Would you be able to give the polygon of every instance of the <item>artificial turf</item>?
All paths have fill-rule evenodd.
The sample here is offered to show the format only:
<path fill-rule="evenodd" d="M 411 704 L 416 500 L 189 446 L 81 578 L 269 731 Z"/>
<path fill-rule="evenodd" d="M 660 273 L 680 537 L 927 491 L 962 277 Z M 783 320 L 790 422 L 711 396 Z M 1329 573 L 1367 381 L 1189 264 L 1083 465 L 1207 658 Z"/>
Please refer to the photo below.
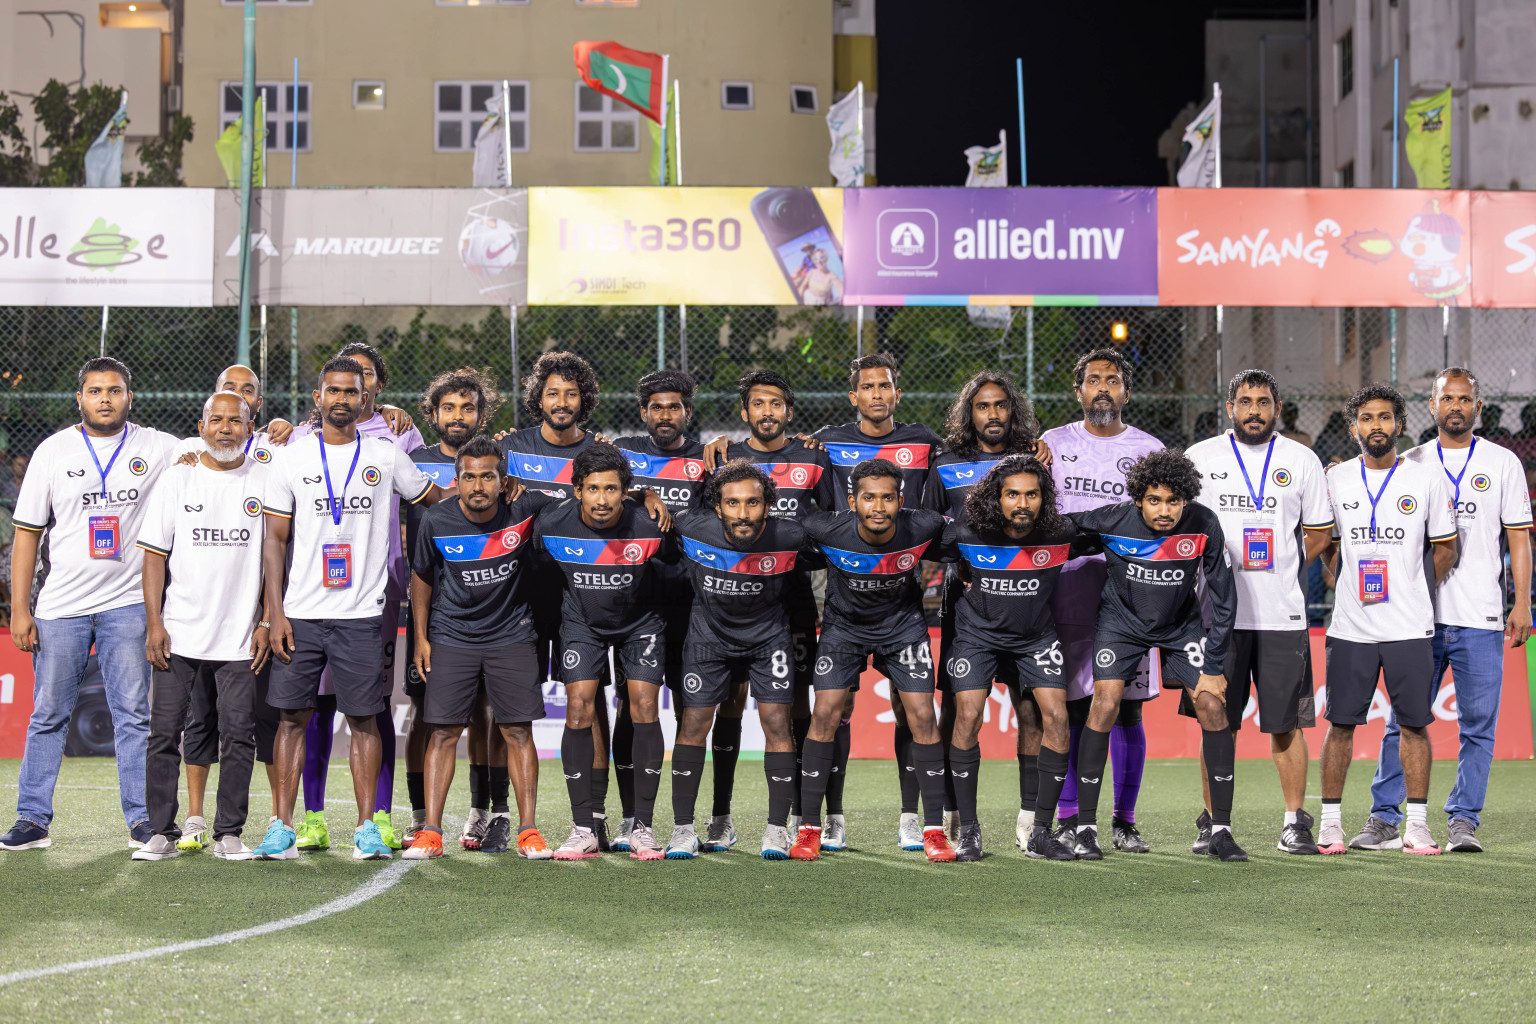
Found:
<path fill-rule="evenodd" d="M 846 792 L 851 849 L 813 864 L 763 862 L 757 855 L 766 800 L 760 762 L 741 763 L 736 794 L 737 849 L 690 862 L 640 863 L 618 854 L 578 863 L 533 863 L 450 848 L 445 859 L 414 866 L 389 891 L 335 916 L 278 933 L 143 961 L 0 985 L 0 1020 L 527 1020 L 680 1021 L 709 1019 L 1140 1020 L 1526 1020 L 1536 992 L 1532 918 L 1536 895 L 1536 764 L 1497 762 L 1482 831 L 1488 853 L 1427 858 L 1390 853 L 1301 858 L 1276 852 L 1279 790 L 1267 761 L 1238 764 L 1236 834 L 1252 855 L 1249 864 L 1219 864 L 1189 854 L 1200 784 L 1192 762 L 1150 762 L 1137 818 L 1154 849 L 1150 855 L 1108 854 L 1102 864 L 1031 862 L 1013 848 L 1018 772 L 1011 762 L 985 762 L 980 795 L 988 856 L 979 864 L 934 865 L 895 848 L 896 780 L 891 762 L 853 762 Z M 346 764 L 333 764 L 330 812 L 334 849 L 293 862 L 222 863 L 205 852 L 162 863 L 130 863 L 111 761 L 69 760 L 60 779 L 52 850 L 0 855 L 0 975 L 216 935 L 300 913 L 355 890 L 385 866 L 350 860 Z M 564 787 L 557 763 L 544 764 L 539 821 L 552 846 L 564 838 Z M 1364 821 L 1371 764 L 1355 763 L 1343 809 L 1349 831 Z M 247 843 L 259 842 L 269 798 L 258 772 Z M 1455 766 L 1437 761 L 1430 807 L 1443 803 Z M 18 761 L 0 761 L 0 799 L 13 799 Z M 449 809 L 463 814 L 468 777 L 461 767 Z M 672 815 L 664 781 L 657 830 L 664 842 Z M 1444 839 L 1444 815 L 1432 810 L 1431 828 Z M 707 769 L 699 828 L 710 807 Z M 1315 764 L 1308 805 L 1317 812 Z"/>

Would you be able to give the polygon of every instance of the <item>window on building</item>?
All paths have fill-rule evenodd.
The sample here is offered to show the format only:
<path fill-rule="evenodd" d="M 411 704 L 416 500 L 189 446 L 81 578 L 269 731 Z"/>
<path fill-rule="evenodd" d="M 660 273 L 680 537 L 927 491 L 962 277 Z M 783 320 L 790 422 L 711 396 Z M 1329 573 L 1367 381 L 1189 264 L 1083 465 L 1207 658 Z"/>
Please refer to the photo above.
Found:
<path fill-rule="evenodd" d="M 792 111 L 796 113 L 813 114 L 818 112 L 817 87 L 806 85 L 791 85 L 791 95 Z"/>
<path fill-rule="evenodd" d="M 293 82 L 257 81 L 257 89 L 265 104 L 266 146 L 269 151 L 311 151 L 310 117 L 311 83 L 298 82 L 297 93 Z M 220 127 L 221 131 L 237 120 L 242 114 L 242 82 L 226 81 L 222 83 Z"/>
<path fill-rule="evenodd" d="M 732 110 L 748 110 L 753 109 L 754 103 L 753 83 L 744 81 L 728 81 L 721 84 L 721 103 L 723 109 Z"/>
<path fill-rule="evenodd" d="M 434 84 L 435 128 L 434 149 L 439 152 L 454 152 L 472 150 L 478 133 L 487 116 L 487 103 L 502 92 L 501 81 L 441 81 Z M 529 83 L 525 81 L 508 82 L 508 127 L 512 152 L 528 151 Z"/>
<path fill-rule="evenodd" d="M 383 109 L 385 105 L 385 82 L 381 80 L 353 80 L 353 107 L 360 109 Z"/>
<path fill-rule="evenodd" d="M 1353 32 L 1352 28 L 1346 31 L 1336 44 L 1337 84 L 1337 101 L 1341 101 L 1352 93 L 1353 88 L 1354 70 L 1354 57 Z"/>
<path fill-rule="evenodd" d="M 590 88 L 581 82 L 577 82 L 575 97 L 575 135 L 574 146 L 577 151 L 636 151 L 639 147 L 639 113 L 628 105 L 613 99 Z"/>
<path fill-rule="evenodd" d="M 1336 171 L 1337 186 L 1341 188 L 1351 188 L 1355 187 L 1355 168 L 1354 161 L 1350 160 L 1340 167 Z"/>

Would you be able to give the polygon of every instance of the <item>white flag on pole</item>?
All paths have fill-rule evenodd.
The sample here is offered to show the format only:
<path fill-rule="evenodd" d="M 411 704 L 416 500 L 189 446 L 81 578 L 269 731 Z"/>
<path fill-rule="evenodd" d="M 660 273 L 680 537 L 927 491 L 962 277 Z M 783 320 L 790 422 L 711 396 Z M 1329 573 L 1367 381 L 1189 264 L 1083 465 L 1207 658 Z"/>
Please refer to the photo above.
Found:
<path fill-rule="evenodd" d="M 473 177 L 472 184 L 477 187 L 509 187 L 506 146 L 501 114 L 502 98 L 499 93 L 486 101 L 487 116 L 480 126 L 474 144 Z"/>
<path fill-rule="evenodd" d="M 859 81 L 854 90 L 830 108 L 826 118 L 832 142 L 829 158 L 829 169 L 839 187 L 863 187 L 865 171 L 865 146 L 863 134 L 863 84 Z"/>
<path fill-rule="evenodd" d="M 122 165 L 127 118 L 128 90 L 121 90 L 120 106 L 88 149 L 84 157 L 85 183 L 86 187 L 120 187 L 122 183 Z"/>
<path fill-rule="evenodd" d="M 999 144 L 991 147 L 972 146 L 966 149 L 965 154 L 970 168 L 964 187 L 1007 187 L 1007 175 L 1006 131 L 999 131 Z"/>
<path fill-rule="evenodd" d="M 1217 83 L 1212 101 L 1186 127 L 1182 140 L 1190 146 L 1189 152 L 1177 173 L 1177 184 L 1182 187 L 1221 187 L 1220 154 L 1221 149 L 1220 130 L 1220 87 Z"/>

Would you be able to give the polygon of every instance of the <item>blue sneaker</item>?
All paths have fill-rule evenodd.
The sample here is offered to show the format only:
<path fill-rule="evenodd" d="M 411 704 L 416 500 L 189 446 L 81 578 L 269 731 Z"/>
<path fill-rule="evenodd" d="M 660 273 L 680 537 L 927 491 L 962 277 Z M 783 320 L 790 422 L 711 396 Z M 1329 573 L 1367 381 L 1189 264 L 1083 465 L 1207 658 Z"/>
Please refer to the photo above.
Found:
<path fill-rule="evenodd" d="M 392 851 L 385 842 L 375 822 L 370 819 L 355 831 L 353 860 L 392 860 Z"/>
<path fill-rule="evenodd" d="M 20 851 L 36 849 L 44 849 L 52 845 L 48 830 L 25 819 L 17 819 L 13 827 L 0 838 L 0 849 L 8 851 Z"/>
<path fill-rule="evenodd" d="M 280 860 L 297 859 L 299 855 L 296 843 L 295 831 L 278 819 L 273 819 L 261 843 L 252 852 L 252 859 L 269 860 Z"/>

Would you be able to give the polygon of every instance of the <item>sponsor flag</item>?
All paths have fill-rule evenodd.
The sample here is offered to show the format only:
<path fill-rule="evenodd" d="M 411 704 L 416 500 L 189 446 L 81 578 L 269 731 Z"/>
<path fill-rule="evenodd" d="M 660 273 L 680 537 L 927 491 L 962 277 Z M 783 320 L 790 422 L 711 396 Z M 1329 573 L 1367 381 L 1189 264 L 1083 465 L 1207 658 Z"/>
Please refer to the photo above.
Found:
<path fill-rule="evenodd" d="M 829 155 L 829 169 L 838 187 L 863 187 L 865 172 L 865 143 L 863 135 L 863 84 L 861 80 L 852 92 L 831 106 L 826 118 L 832 143 Z"/>
<path fill-rule="evenodd" d="M 215 142 L 216 154 L 225 172 L 227 185 L 231 187 L 239 187 L 241 183 L 241 150 L 242 118 L 238 117 L 224 131 Z M 252 177 L 253 186 L 262 186 L 265 181 L 265 157 L 266 141 L 264 96 L 259 89 L 255 102 L 255 114 L 256 128 L 254 142 Z"/>
<path fill-rule="evenodd" d="M 472 184 L 477 187 L 509 187 L 505 132 L 502 116 L 503 93 L 499 92 L 486 102 L 487 116 L 481 124 L 474 142 L 474 151 Z"/>
<path fill-rule="evenodd" d="M 999 144 L 991 147 L 972 146 L 964 151 L 969 165 L 969 171 L 964 187 L 1007 187 L 1006 131 L 999 131 Z"/>
<path fill-rule="evenodd" d="M 664 115 L 664 87 L 666 79 L 666 58 L 662 55 L 630 49 L 612 41 L 593 42 L 580 40 L 574 47 L 575 64 L 584 82 L 594 90 L 628 104 L 659 125 Z"/>
<path fill-rule="evenodd" d="M 1410 102 L 1405 109 L 1404 118 L 1407 128 L 1404 144 L 1407 161 L 1414 172 L 1418 187 L 1424 189 L 1446 189 L 1450 187 L 1451 165 L 1452 89 L 1446 88 L 1442 92 Z"/>
<path fill-rule="evenodd" d="M 1218 83 L 1213 99 L 1186 127 L 1182 141 L 1191 147 L 1177 173 L 1177 184 L 1182 187 L 1220 187 L 1220 161 L 1221 151 L 1220 128 L 1220 88 Z"/>
<path fill-rule="evenodd" d="M 127 110 L 128 100 L 128 90 L 122 90 L 119 107 L 86 152 L 84 159 L 86 187 L 120 187 L 122 179 L 122 163 L 125 133 L 128 122 Z"/>
<path fill-rule="evenodd" d="M 673 123 L 665 129 L 660 121 L 647 124 L 652 144 L 649 173 L 651 185 L 678 184 L 678 157 L 679 135 L 675 118 Z M 668 87 L 667 111 L 676 111 L 676 83 Z M 666 151 L 666 165 L 664 178 L 661 157 L 663 147 Z"/>

